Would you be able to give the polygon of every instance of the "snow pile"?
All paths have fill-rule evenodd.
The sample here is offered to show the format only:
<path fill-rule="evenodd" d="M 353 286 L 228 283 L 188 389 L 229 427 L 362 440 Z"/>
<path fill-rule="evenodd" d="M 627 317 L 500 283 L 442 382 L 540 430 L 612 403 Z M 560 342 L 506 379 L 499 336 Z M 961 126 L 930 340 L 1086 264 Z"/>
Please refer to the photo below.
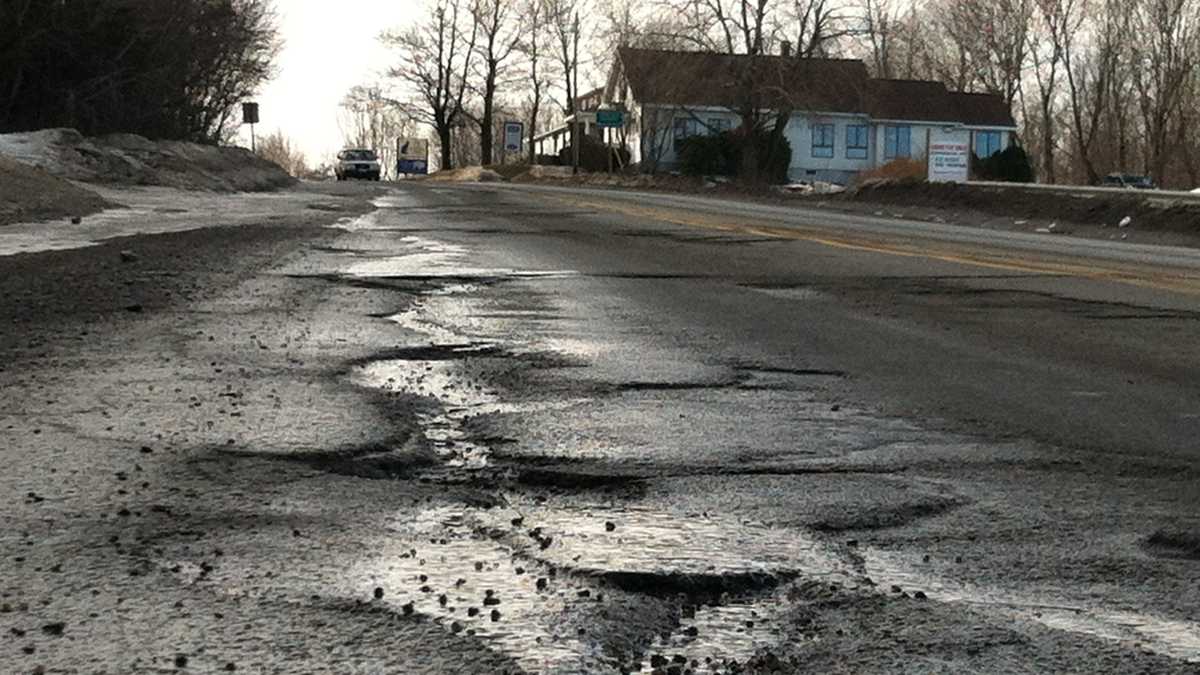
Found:
<path fill-rule="evenodd" d="M 479 166 L 472 166 L 457 169 L 445 170 L 440 171 L 430 176 L 430 180 L 441 181 L 482 182 L 503 182 L 504 178 L 497 171 Z"/>
<path fill-rule="evenodd" d="M 532 165 L 528 168 L 527 177 L 538 179 L 551 178 L 570 178 L 573 174 L 573 167 L 566 166 Z"/>
<path fill-rule="evenodd" d="M 217 147 L 170 141 L 157 142 L 131 134 L 120 134 L 88 139 L 72 129 L 48 129 L 35 132 L 0 135 L 0 156 L 41 169 L 57 177 L 92 183 L 165 186 L 183 189 L 217 191 L 263 191 L 289 186 L 295 182 L 283 169 L 243 148 Z"/>
<path fill-rule="evenodd" d="M 844 186 L 824 181 L 800 181 L 778 186 L 778 190 L 785 193 L 812 195 L 821 195 L 838 194 L 846 191 Z"/>

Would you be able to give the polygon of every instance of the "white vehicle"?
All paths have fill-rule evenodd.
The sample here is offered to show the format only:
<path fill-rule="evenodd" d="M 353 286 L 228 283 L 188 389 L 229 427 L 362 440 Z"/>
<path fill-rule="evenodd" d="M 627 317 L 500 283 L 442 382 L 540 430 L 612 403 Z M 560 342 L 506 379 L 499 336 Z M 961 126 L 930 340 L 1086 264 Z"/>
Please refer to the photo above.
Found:
<path fill-rule="evenodd" d="M 380 181 L 381 173 L 381 165 L 377 154 L 374 150 L 354 148 L 343 150 L 337 154 L 337 162 L 335 168 L 335 174 L 338 181 L 347 180 L 351 178 L 359 178 L 376 181 Z"/>

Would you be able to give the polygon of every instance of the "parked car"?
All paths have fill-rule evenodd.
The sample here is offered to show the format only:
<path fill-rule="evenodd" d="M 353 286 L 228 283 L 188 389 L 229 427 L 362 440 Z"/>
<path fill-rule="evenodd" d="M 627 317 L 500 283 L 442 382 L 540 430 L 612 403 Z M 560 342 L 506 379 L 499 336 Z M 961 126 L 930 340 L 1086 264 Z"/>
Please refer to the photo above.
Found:
<path fill-rule="evenodd" d="M 356 178 L 379 181 L 381 176 L 381 165 L 377 154 L 374 150 L 353 148 L 355 149 L 346 149 L 338 153 L 335 168 L 336 179 L 340 181 Z"/>
<path fill-rule="evenodd" d="M 1149 176 L 1130 174 L 1113 173 L 1106 176 L 1102 179 L 1101 186 L 1106 187 L 1116 187 L 1130 189 L 1158 189 Z"/>

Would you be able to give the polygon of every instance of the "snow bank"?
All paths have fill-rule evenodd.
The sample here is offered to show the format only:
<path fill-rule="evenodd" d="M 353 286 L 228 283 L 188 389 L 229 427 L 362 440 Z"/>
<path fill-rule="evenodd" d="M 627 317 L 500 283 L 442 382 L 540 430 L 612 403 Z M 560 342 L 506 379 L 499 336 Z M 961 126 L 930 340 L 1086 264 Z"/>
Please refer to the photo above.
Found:
<path fill-rule="evenodd" d="M 131 134 L 120 134 L 88 139 L 72 129 L 48 129 L 35 132 L 0 135 L 0 156 L 41 169 L 54 176 L 83 182 L 130 185 L 152 185 L 219 192 L 272 190 L 291 185 L 295 182 L 283 169 L 243 148 L 214 147 L 182 142 L 154 141 Z"/>

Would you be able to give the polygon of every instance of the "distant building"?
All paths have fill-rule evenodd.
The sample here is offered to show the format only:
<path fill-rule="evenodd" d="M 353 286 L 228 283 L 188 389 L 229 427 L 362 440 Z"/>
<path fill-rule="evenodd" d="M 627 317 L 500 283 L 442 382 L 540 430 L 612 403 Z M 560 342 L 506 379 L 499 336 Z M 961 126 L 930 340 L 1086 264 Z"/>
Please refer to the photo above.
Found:
<path fill-rule="evenodd" d="M 931 143 L 969 143 L 976 156 L 987 157 L 1008 147 L 1016 127 L 1011 111 L 1000 96 L 949 91 L 941 82 L 871 78 L 863 61 L 843 59 L 813 59 L 779 55 L 749 56 L 712 53 L 620 48 L 598 107 L 615 107 L 627 110 L 625 129 L 600 130 L 589 124 L 587 133 L 629 146 L 633 162 L 648 170 L 671 170 L 678 167 L 677 143 L 688 136 L 716 133 L 738 127 L 742 117 L 736 112 L 750 89 L 762 110 L 791 110 L 785 133 L 793 149 L 789 177 L 794 180 L 822 180 L 845 183 L 856 174 L 901 158 L 923 159 Z M 562 139 L 562 130 L 558 130 L 545 138 Z"/>

